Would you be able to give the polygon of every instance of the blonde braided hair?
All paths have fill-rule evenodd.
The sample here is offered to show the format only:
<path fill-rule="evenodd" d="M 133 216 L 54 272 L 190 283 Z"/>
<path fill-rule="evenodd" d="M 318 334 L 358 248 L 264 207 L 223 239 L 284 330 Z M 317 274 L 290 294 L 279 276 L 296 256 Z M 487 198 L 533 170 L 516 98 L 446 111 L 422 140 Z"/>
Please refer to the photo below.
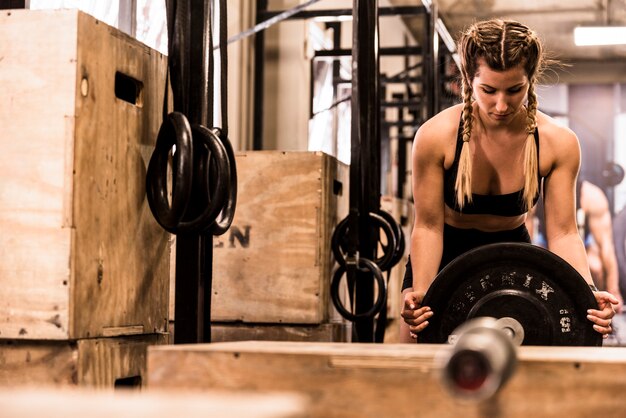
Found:
<path fill-rule="evenodd" d="M 472 169 L 472 160 L 469 148 L 469 141 L 474 120 L 472 101 L 472 81 L 477 71 L 479 58 L 483 58 L 490 68 L 497 71 L 503 71 L 522 64 L 527 74 L 529 82 L 526 125 L 527 137 L 524 149 L 524 169 L 525 181 L 523 199 L 527 208 L 531 208 L 539 187 L 537 149 L 534 137 L 536 126 L 537 98 L 534 88 L 538 76 L 542 71 L 544 63 L 543 48 L 539 39 L 533 31 L 519 22 L 508 20 L 493 19 L 487 21 L 475 23 L 461 35 L 458 44 L 461 61 L 463 106 L 462 117 L 462 134 L 463 142 L 455 184 L 457 205 L 461 211 L 465 203 L 472 203 L 471 177 Z"/>

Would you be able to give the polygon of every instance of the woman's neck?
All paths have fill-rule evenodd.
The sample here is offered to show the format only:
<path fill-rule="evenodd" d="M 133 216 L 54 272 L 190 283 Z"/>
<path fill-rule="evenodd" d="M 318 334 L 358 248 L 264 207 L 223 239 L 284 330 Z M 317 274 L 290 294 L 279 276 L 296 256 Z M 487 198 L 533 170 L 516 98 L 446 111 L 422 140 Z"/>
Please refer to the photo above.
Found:
<path fill-rule="evenodd" d="M 485 136 L 489 141 L 496 142 L 502 142 L 503 136 L 507 138 L 519 136 L 525 138 L 526 136 L 526 117 L 527 113 L 525 107 L 520 108 L 510 122 L 511 123 L 503 124 L 492 123 L 486 115 L 482 114 L 480 108 L 477 107 L 476 112 L 476 125 L 479 129 L 479 133 Z M 510 146 L 510 140 L 506 139 L 507 142 Z"/>

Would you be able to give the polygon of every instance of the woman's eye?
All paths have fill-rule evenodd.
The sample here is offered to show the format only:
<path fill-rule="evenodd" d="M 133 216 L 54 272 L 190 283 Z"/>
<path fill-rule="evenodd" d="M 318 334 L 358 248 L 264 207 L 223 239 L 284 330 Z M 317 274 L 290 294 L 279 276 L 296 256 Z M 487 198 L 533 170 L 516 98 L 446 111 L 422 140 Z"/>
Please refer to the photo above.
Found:
<path fill-rule="evenodd" d="M 510 93 L 512 94 L 517 93 L 521 91 L 521 87 L 519 88 L 510 89 L 509 92 Z"/>
<path fill-rule="evenodd" d="M 495 92 L 495 90 L 482 89 L 484 90 L 482 91 L 486 94 L 494 94 Z"/>

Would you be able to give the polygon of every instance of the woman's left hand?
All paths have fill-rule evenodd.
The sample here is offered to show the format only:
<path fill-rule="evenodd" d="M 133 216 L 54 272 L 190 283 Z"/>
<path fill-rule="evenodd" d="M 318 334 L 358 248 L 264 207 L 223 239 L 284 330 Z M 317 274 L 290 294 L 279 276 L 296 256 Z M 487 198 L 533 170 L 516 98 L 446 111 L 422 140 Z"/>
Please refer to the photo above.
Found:
<path fill-rule="evenodd" d="M 615 311 L 612 305 L 620 303 L 619 302 L 616 297 L 610 293 L 605 291 L 598 291 L 593 293 L 598 304 L 598 309 L 589 309 L 587 317 L 590 321 L 594 323 L 593 327 L 598 332 L 602 334 L 605 339 L 612 331 L 611 320 L 615 314 Z"/>

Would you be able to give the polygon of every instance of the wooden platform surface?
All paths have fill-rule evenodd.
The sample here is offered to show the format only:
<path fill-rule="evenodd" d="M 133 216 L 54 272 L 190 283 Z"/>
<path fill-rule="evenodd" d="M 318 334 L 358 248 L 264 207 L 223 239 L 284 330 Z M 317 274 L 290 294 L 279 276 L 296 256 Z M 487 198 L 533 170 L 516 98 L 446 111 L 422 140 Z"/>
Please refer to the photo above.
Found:
<path fill-rule="evenodd" d="M 4 418 L 112 418 L 170 418 L 174 417 L 197 418 L 226 418 L 230 417 L 261 418 L 303 418 L 308 417 L 305 398 L 297 395 L 281 393 L 261 395 L 254 393 L 236 393 L 221 391 L 207 393 L 194 391 L 183 393 L 144 391 L 124 391 L 108 392 L 73 389 L 28 388 L 17 390 L 3 390 L 0 394 L 0 415 Z"/>
<path fill-rule="evenodd" d="M 626 389 L 626 348 L 606 347 L 520 347 L 518 351 L 518 365 L 509 382 L 493 397 L 480 403 L 462 402 L 448 394 L 440 383 L 439 375 L 441 368 L 436 356 L 447 346 L 407 344 L 355 344 L 250 341 L 208 344 L 150 347 L 148 355 L 148 388 L 241 389 L 263 391 L 298 391 L 312 399 L 311 416 L 316 417 L 491 417 L 590 417 L 602 413 L 608 416 L 626 416 L 626 403 L 622 394 Z"/>

